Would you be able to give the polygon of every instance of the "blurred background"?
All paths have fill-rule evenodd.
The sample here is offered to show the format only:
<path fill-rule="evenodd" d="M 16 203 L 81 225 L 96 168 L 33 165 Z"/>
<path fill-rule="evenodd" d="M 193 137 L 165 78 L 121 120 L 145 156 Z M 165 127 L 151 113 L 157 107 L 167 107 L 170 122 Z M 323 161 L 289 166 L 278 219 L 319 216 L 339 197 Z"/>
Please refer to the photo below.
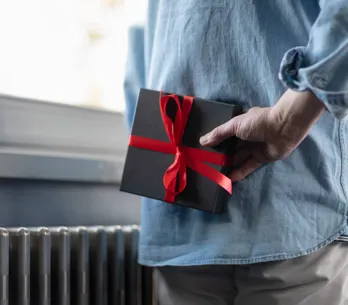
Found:
<path fill-rule="evenodd" d="M 1 93 L 51 102 L 65 103 L 71 105 L 98 108 L 120 112 L 124 112 L 123 87 L 123 80 L 127 41 L 127 28 L 134 23 L 141 23 L 145 13 L 145 0 L 34 0 L 29 1 L 21 0 L 1 0 L 0 19 L 1 56 L 0 61 L 0 89 Z"/>
<path fill-rule="evenodd" d="M 1 205 L 0 226 L 104 225 L 138 223 L 140 216 L 139 198 L 118 191 L 127 144 L 127 134 L 124 116 L 125 106 L 123 83 L 127 53 L 127 36 L 134 26 L 143 25 L 146 12 L 146 0 L 0 0 L 0 199 Z"/>

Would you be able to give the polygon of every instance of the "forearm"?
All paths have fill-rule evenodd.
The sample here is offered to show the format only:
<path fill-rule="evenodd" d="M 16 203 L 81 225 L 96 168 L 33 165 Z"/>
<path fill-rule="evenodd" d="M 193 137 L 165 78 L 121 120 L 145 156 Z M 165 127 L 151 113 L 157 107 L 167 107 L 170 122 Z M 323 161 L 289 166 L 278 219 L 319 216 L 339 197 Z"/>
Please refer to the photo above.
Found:
<path fill-rule="evenodd" d="M 299 119 L 297 118 L 301 115 L 301 119 L 309 123 L 307 124 L 314 124 L 325 111 L 325 106 L 312 92 L 308 91 L 302 92 L 298 92 L 288 89 L 282 97 L 274 107 L 274 111 L 279 112 L 286 120 L 295 121 L 292 123 L 297 123 Z"/>
<path fill-rule="evenodd" d="M 285 134 L 291 137 L 298 137 L 299 134 L 307 133 L 315 122 L 318 120 L 325 111 L 325 105 L 310 91 L 298 92 L 288 89 L 271 110 L 270 114 L 272 117 L 271 121 L 276 123 L 281 129 L 280 134 Z"/>
<path fill-rule="evenodd" d="M 348 114 L 348 0 L 324 0 L 320 2 L 322 10 L 317 20 L 311 30 L 309 41 L 307 47 L 297 47 L 288 51 L 284 57 L 280 71 L 280 77 L 286 86 L 297 91 L 312 91 L 324 104 L 331 113 L 338 118 L 342 118 Z"/>

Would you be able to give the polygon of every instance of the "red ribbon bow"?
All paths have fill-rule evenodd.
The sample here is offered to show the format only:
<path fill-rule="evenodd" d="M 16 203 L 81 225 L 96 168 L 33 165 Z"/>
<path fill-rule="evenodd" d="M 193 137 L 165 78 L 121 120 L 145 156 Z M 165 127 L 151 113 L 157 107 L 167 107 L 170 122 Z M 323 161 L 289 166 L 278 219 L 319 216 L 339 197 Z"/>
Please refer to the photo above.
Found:
<path fill-rule="evenodd" d="M 173 162 L 166 171 L 163 178 L 163 183 L 166 190 L 164 201 L 174 203 L 175 197 L 183 191 L 187 184 L 187 167 L 208 178 L 223 188 L 232 195 L 232 184 L 231 180 L 220 172 L 204 163 L 207 162 L 223 166 L 227 164 L 225 155 L 217 152 L 212 152 L 190 147 L 182 146 L 181 142 L 192 106 L 194 97 L 184 96 L 181 104 L 178 96 L 174 94 L 162 96 L 162 93 L 160 96 L 160 111 L 164 126 L 170 142 L 165 142 L 153 139 L 131 135 L 129 145 L 135 147 L 174 155 L 175 157 Z M 173 120 L 169 117 L 166 111 L 168 102 L 171 99 L 175 101 L 177 108 L 175 119 Z"/>

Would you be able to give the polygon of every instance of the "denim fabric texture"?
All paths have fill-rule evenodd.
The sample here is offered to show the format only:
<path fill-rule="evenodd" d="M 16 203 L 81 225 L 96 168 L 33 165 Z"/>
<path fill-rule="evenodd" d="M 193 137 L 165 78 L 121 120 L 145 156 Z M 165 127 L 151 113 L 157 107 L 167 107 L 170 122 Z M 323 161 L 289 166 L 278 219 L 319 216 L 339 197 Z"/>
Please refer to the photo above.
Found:
<path fill-rule="evenodd" d="M 139 263 L 151 266 L 173 265 L 178 266 L 213 264 L 246 264 L 291 258 L 311 253 L 335 240 L 347 230 L 348 182 L 348 121 L 344 118 L 348 112 L 348 0 L 266 0 L 260 1 L 240 0 L 149 0 L 146 26 L 131 28 L 129 34 L 129 57 L 127 63 L 125 85 L 128 126 L 132 125 L 138 91 L 142 87 L 226 102 L 238 104 L 247 109 L 254 106 L 265 107 L 273 106 L 287 87 L 300 91 L 311 90 L 322 100 L 328 110 L 313 127 L 309 135 L 287 159 L 265 165 L 242 181 L 235 183 L 227 214 L 216 215 L 184 208 L 145 198 L 142 205 L 142 218 L 139 254 Z"/>

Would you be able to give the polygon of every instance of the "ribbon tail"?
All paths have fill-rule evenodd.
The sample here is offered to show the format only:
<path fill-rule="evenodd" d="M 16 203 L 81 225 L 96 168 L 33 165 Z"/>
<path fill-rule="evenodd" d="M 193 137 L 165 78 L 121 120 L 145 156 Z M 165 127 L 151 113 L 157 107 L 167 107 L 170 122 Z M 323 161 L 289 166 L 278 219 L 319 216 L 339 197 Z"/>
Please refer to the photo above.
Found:
<path fill-rule="evenodd" d="M 217 170 L 213 168 L 202 162 L 197 161 L 190 159 L 186 159 L 186 163 L 188 167 L 189 167 L 198 173 L 214 182 L 223 188 L 230 194 L 232 195 L 232 181 L 226 176 Z"/>
<path fill-rule="evenodd" d="M 177 176 L 179 171 L 179 167 L 180 165 L 176 162 L 174 162 L 167 170 L 164 175 L 163 178 L 163 183 L 166 190 L 164 201 L 170 203 L 174 203 L 175 197 L 177 195 L 176 188 L 176 184 Z"/>
<path fill-rule="evenodd" d="M 179 156 L 181 155 L 176 155 L 173 164 L 168 168 L 163 177 L 163 183 L 166 190 L 165 201 L 172 203 L 174 203 L 175 197 L 179 194 L 185 189 L 187 181 L 185 161 Z"/>
<path fill-rule="evenodd" d="M 172 203 L 173 205 L 175 198 L 175 194 L 170 193 L 172 192 L 167 191 L 165 195 L 164 200 L 165 202 Z"/>

